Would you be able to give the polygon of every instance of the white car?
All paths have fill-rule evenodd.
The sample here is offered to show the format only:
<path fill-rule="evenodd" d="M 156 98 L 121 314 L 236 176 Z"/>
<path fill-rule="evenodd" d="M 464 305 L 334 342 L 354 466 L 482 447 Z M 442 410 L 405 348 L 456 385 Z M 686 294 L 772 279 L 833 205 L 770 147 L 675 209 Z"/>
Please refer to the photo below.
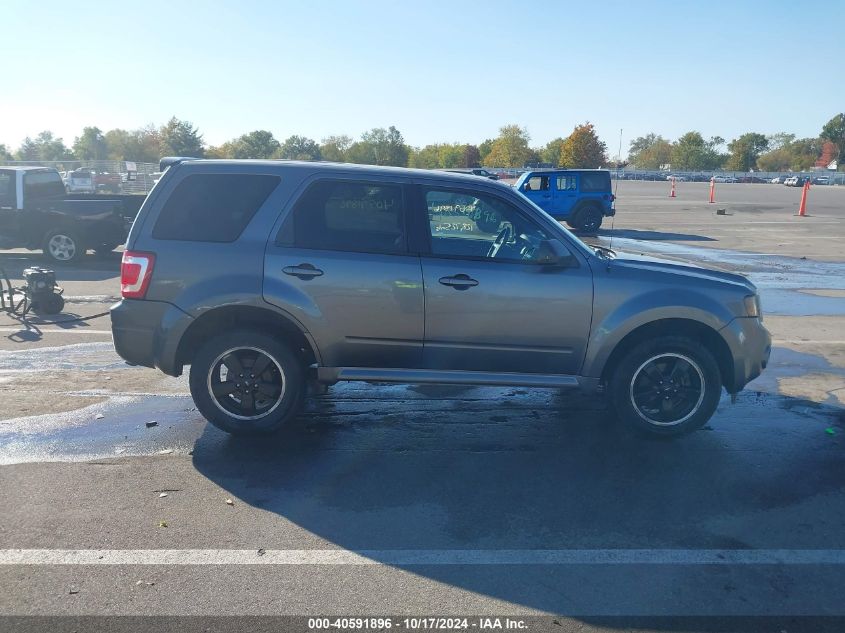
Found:
<path fill-rule="evenodd" d="M 67 172 L 65 183 L 66 188 L 68 193 L 96 193 L 96 188 L 93 175 L 90 171 L 84 170 Z"/>

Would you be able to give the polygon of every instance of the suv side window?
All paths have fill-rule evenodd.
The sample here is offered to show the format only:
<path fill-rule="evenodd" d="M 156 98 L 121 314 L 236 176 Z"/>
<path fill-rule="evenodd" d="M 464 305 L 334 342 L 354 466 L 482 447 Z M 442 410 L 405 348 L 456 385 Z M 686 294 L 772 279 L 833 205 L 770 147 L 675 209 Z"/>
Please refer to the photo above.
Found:
<path fill-rule="evenodd" d="M 591 193 L 600 192 L 607 192 L 611 190 L 610 176 L 608 172 L 596 172 L 594 173 L 584 173 L 581 175 L 582 179 L 582 184 L 581 188 L 582 192 Z"/>
<path fill-rule="evenodd" d="M 432 254 L 441 256 L 482 258 L 498 261 L 529 263 L 536 261 L 536 252 L 541 242 L 550 238 L 543 230 L 511 204 L 495 196 L 434 189 L 425 189 L 424 193 L 429 222 Z"/>
<path fill-rule="evenodd" d="M 527 179 L 523 187 L 523 190 L 528 191 L 545 191 L 550 189 L 549 176 L 534 176 L 528 179 Z"/>
<path fill-rule="evenodd" d="M 168 198 L 160 212 L 152 233 L 154 239 L 228 243 L 237 240 L 256 212 L 261 207 L 280 181 L 279 176 L 251 174 L 216 174 L 192 174 L 183 179 Z"/>
<path fill-rule="evenodd" d="M 562 175 L 557 177 L 557 189 L 560 191 L 575 191 L 577 188 L 576 178 L 575 175 Z"/>
<path fill-rule="evenodd" d="M 407 253 L 406 208 L 403 185 L 345 180 L 328 181 L 324 180 L 311 185 L 295 204 L 290 218 L 280 232 L 276 243 L 309 249 L 396 254 Z"/>

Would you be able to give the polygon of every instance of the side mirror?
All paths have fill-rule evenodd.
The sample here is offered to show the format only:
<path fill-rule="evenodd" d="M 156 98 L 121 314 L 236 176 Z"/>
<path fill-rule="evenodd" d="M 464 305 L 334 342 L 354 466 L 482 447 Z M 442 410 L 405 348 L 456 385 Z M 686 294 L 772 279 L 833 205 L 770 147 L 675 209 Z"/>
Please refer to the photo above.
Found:
<path fill-rule="evenodd" d="M 538 247 L 536 261 L 540 265 L 558 268 L 565 268 L 577 266 L 577 260 L 573 254 L 557 239 L 543 240 Z"/>

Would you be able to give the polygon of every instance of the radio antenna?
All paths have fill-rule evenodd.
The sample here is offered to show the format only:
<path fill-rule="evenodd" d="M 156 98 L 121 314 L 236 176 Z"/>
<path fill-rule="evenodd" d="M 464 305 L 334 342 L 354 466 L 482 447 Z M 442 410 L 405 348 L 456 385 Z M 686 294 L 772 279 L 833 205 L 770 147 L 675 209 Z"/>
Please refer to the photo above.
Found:
<path fill-rule="evenodd" d="M 612 204 L 615 206 L 618 192 L 619 180 L 621 164 L 621 159 L 622 137 L 623 129 L 620 127 L 619 144 L 616 165 L 617 163 L 616 175 L 616 179 L 614 191 L 614 200 Z M 614 231 L 615 219 L 615 212 L 611 221 L 611 230 L 608 249 L 612 250 L 612 243 Z"/>

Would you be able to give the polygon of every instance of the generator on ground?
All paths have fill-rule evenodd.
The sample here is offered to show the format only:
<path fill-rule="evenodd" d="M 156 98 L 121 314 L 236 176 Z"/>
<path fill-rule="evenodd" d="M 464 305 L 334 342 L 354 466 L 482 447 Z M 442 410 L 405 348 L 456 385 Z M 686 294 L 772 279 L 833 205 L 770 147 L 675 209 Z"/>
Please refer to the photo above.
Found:
<path fill-rule="evenodd" d="M 5 270 L 0 267 L 0 310 L 20 316 L 25 316 L 28 312 L 33 311 L 37 313 L 50 315 L 60 313 L 64 307 L 63 289 L 56 284 L 55 271 L 40 267 L 31 267 L 23 270 L 22 275 L 24 283 L 20 288 L 13 286 Z"/>

